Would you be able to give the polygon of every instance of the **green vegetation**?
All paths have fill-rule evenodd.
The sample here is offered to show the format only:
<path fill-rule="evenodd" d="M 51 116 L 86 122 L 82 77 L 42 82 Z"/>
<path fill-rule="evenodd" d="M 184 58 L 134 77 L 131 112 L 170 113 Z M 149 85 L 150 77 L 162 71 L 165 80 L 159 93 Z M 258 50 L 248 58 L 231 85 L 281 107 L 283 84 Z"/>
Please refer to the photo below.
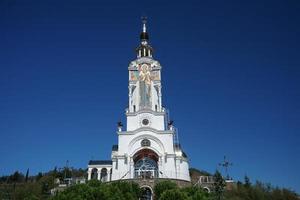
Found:
<path fill-rule="evenodd" d="M 260 182 L 256 182 L 255 184 L 251 184 L 249 177 L 245 177 L 245 183 L 239 182 L 236 184 L 229 190 L 225 190 L 225 183 L 222 177 L 218 171 L 214 175 L 215 179 L 217 179 L 215 184 L 215 188 L 213 192 L 208 194 L 201 189 L 197 187 L 191 187 L 179 188 L 175 185 L 169 181 L 165 181 L 161 182 L 155 186 L 154 190 L 156 195 L 156 200 L 221 200 L 219 199 L 226 200 L 300 200 L 296 193 L 286 189 L 275 188 L 268 184 L 264 184 Z"/>
<path fill-rule="evenodd" d="M 225 189 L 226 184 L 225 181 L 222 176 L 220 172 L 218 171 L 216 171 L 214 175 L 214 178 L 215 182 L 213 186 L 214 186 L 214 195 L 216 200 L 221 200 L 223 196 Z"/>
<path fill-rule="evenodd" d="M 225 192 L 225 199 L 232 200 L 299 200 L 299 198 L 295 192 L 286 189 L 282 189 L 275 187 L 273 187 L 269 184 L 264 184 L 260 182 L 257 181 L 256 183 L 252 185 L 249 178 L 246 175 L 244 183 L 238 182 L 234 188 Z"/>
<path fill-rule="evenodd" d="M 72 199 L 79 200 L 138 200 L 141 193 L 140 187 L 136 183 L 119 181 L 110 183 L 102 183 L 93 179 L 86 184 L 80 184 L 72 186 L 52 197 L 51 200 L 68 200 Z M 163 181 L 156 184 L 154 189 L 155 193 L 155 199 L 160 200 L 209 200 L 210 195 L 202 190 L 201 188 L 195 187 L 178 188 L 176 184 L 170 181 Z"/>
<path fill-rule="evenodd" d="M 12 174 L 13 175 L 8 176 L 4 176 L 0 177 L 0 199 L 7 199 L 19 200 L 27 199 L 25 200 L 33 199 L 37 199 L 41 200 L 45 199 L 49 199 L 50 195 L 50 190 L 57 186 L 56 180 L 64 181 L 62 180 L 66 177 L 84 177 L 86 174 L 86 170 L 82 169 L 64 168 L 59 169 L 55 168 L 47 173 L 41 173 L 41 172 L 34 176 L 29 176 L 29 168 L 27 171 L 25 176 L 21 173 L 17 171 Z"/>
<path fill-rule="evenodd" d="M 157 199 L 159 199 L 161 196 L 163 192 L 170 190 L 177 189 L 177 185 L 173 182 L 169 181 L 162 181 L 158 183 L 157 183 L 154 188 L 154 192 Z"/>
<path fill-rule="evenodd" d="M 87 200 L 137 200 L 140 195 L 140 190 L 138 185 L 134 183 L 122 182 L 115 182 L 108 184 L 103 184 L 99 181 L 93 180 L 85 184 L 78 184 L 70 187 L 51 198 L 51 200 Z"/>
<path fill-rule="evenodd" d="M 87 182 L 86 184 L 78 184 L 67 187 L 64 191 L 58 192 L 53 196 L 50 195 L 50 190 L 57 186 L 57 180 L 63 181 L 65 177 L 86 177 L 86 170 L 80 169 L 79 170 L 68 168 L 58 169 L 56 168 L 46 173 L 39 173 L 34 176 L 29 176 L 29 170 L 27 170 L 25 177 L 21 172 L 16 172 L 9 176 L 0 177 L 0 199 L 23 200 L 108 200 L 138 200 L 141 193 L 141 190 L 137 184 L 129 182 L 125 182 L 119 181 L 105 184 L 95 180 Z M 215 181 L 214 188 L 210 194 L 200 188 L 195 186 L 180 188 L 173 182 L 169 181 L 161 181 L 157 183 L 153 189 L 155 194 L 155 200 L 299 200 L 299 198 L 295 192 L 285 189 L 274 187 L 269 184 L 264 184 L 260 182 L 251 183 L 249 177 L 245 177 L 244 183 L 240 182 L 231 185 L 230 189 L 225 189 L 225 184 L 221 174 L 217 171 L 214 175 Z M 195 173 L 199 173 L 199 171 L 194 170 Z"/>

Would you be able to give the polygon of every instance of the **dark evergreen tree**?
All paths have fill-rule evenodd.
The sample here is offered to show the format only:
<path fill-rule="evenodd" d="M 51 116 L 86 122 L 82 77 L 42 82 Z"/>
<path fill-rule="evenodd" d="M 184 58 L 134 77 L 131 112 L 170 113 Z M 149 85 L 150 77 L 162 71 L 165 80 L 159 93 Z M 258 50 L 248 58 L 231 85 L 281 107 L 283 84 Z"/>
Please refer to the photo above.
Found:
<path fill-rule="evenodd" d="M 219 171 L 217 170 L 214 175 L 214 181 L 215 179 L 214 186 L 214 195 L 215 195 L 217 200 L 221 200 L 222 199 L 226 184 L 225 181 Z"/>
<path fill-rule="evenodd" d="M 246 188 L 250 188 L 251 184 L 250 179 L 247 175 L 244 177 L 244 185 Z"/>
<path fill-rule="evenodd" d="M 40 171 L 36 177 L 36 181 L 39 181 L 43 176 L 43 175 Z"/>
<path fill-rule="evenodd" d="M 24 177 L 24 175 L 23 174 L 18 172 L 19 171 L 15 171 L 14 174 L 13 174 L 9 177 L 9 181 L 15 183 L 22 182 Z"/>
<path fill-rule="evenodd" d="M 28 167 L 25 178 L 25 182 L 29 181 L 28 180 L 29 173 L 29 169 Z"/>

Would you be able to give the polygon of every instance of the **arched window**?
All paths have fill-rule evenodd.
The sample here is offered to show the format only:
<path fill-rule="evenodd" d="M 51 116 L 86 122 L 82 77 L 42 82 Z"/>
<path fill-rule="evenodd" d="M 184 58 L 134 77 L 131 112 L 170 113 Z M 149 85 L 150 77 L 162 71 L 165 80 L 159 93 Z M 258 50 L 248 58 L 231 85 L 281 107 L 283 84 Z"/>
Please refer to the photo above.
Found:
<path fill-rule="evenodd" d="M 134 166 L 134 178 L 158 178 L 159 176 L 158 163 L 159 157 L 156 152 L 153 151 L 153 150 L 146 148 L 144 148 L 139 151 L 133 156 Z"/>
<path fill-rule="evenodd" d="M 158 176 L 158 167 L 157 162 L 149 157 L 144 157 L 136 162 L 134 166 L 135 170 L 135 178 L 157 178 Z"/>

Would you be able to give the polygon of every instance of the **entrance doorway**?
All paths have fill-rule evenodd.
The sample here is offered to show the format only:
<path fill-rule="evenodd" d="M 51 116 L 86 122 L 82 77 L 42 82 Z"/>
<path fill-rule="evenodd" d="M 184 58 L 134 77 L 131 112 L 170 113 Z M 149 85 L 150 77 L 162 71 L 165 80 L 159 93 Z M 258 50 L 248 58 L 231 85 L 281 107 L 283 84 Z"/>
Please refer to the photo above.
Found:
<path fill-rule="evenodd" d="M 142 190 L 140 200 L 152 200 L 152 192 L 150 188 L 148 187 L 142 187 L 141 190 Z"/>

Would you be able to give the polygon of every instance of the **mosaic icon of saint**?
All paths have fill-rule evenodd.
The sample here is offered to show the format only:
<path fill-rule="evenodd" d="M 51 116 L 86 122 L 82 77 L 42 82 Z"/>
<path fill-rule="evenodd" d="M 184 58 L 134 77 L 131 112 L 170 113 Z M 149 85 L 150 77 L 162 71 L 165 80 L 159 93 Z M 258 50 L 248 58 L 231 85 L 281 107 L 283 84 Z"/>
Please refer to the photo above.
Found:
<path fill-rule="evenodd" d="M 139 68 L 139 75 L 140 93 L 140 104 L 141 108 L 150 108 L 151 106 L 151 99 L 150 101 L 151 93 L 151 71 L 150 66 L 146 64 L 142 64 Z"/>

